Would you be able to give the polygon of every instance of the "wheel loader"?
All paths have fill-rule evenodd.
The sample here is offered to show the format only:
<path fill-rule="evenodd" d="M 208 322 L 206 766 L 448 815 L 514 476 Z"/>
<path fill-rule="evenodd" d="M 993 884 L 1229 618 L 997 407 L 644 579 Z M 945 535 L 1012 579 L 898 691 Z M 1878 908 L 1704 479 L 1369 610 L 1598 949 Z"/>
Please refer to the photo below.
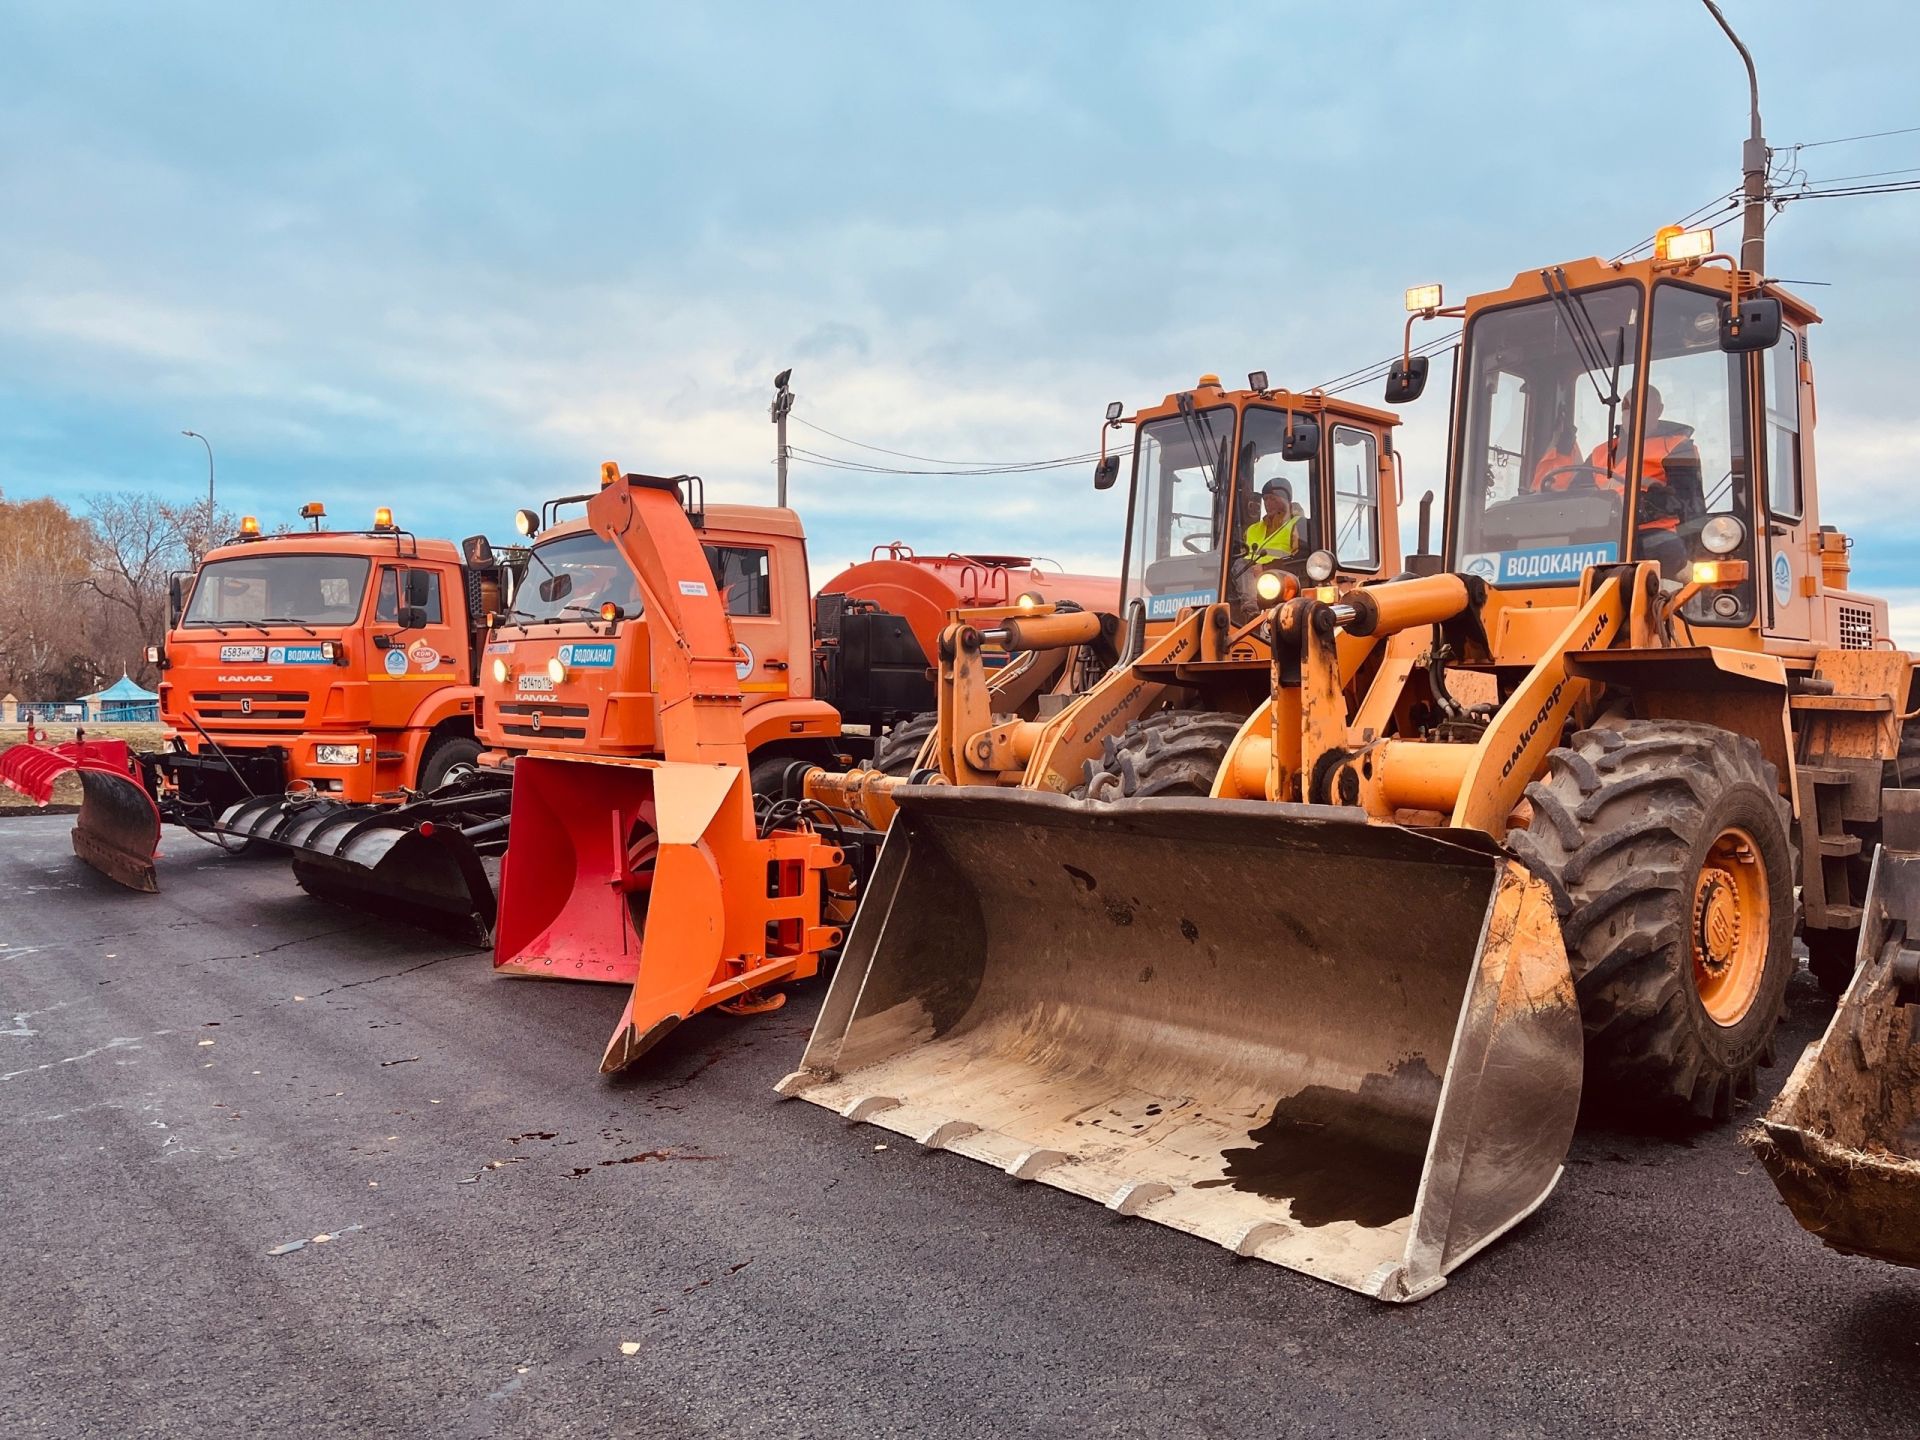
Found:
<path fill-rule="evenodd" d="M 87 863 L 131 889 L 156 891 L 155 861 L 164 822 L 231 848 L 243 847 L 249 836 L 224 833 L 220 819 L 244 801 L 277 805 L 290 795 L 330 803 L 386 806 L 471 772 L 480 749 L 474 738 L 477 659 L 488 612 L 497 605 L 506 577 L 490 554 L 474 562 L 475 538 L 462 549 L 445 540 L 421 539 L 396 525 L 390 507 L 379 507 L 368 530 L 324 529 L 325 507 L 317 502 L 301 507 L 311 530 L 264 535 L 255 516 L 243 517 L 238 535 L 209 553 L 196 572 L 172 577 L 167 638 L 147 656 L 160 669 L 160 716 L 173 732 L 167 749 L 110 765 L 76 750 L 64 762 L 80 776 L 84 798 L 73 834 L 74 851 Z M 10 781 L 27 766 L 44 773 L 48 762 L 17 747 L 0 756 L 0 781 Z"/>
<path fill-rule="evenodd" d="M 1134 426 L 1133 489 L 1122 589 L 1125 627 L 1095 609 L 1059 610 L 1034 595 L 953 615 L 938 644 L 938 706 L 901 728 L 901 739 L 871 767 L 839 774 L 816 768 L 795 779 L 808 797 L 884 831 L 893 814 L 891 793 L 916 771 L 946 783 L 1100 795 L 1208 794 L 1221 756 L 1271 690 L 1264 638 L 1270 603 L 1307 585 L 1344 589 L 1400 572 L 1398 457 L 1393 448 L 1394 414 L 1346 400 L 1274 387 L 1257 371 L 1244 389 L 1227 391 L 1214 373 L 1128 417 L 1119 401 L 1109 406 L 1102 430 Z M 1260 559 L 1250 555 L 1245 538 L 1270 510 L 1289 528 L 1288 547 Z M 1122 457 L 1112 452 L 1095 467 L 1096 488 L 1116 484 Z M 994 667 L 1010 650 L 1026 655 L 1025 669 L 1010 675 Z M 1044 682 L 1037 691 L 1015 687 L 1028 672 Z"/>
<path fill-rule="evenodd" d="M 1436 570 L 1338 589 L 1334 554 L 1315 554 L 1298 595 L 1268 583 L 1248 621 L 1200 584 L 1161 602 L 1194 629 L 1262 646 L 1250 709 L 1212 745 L 1100 769 L 1081 799 L 1039 786 L 907 784 L 806 1054 L 781 1091 L 1385 1300 L 1416 1300 L 1548 1198 L 1583 1102 L 1658 1127 L 1726 1118 L 1752 1092 L 1754 1067 L 1768 1059 L 1799 928 L 1817 952 L 1850 943 L 1866 900 L 1862 865 L 1881 824 L 1882 771 L 1915 704 L 1914 657 L 1890 647 L 1885 603 L 1845 589 L 1846 539 L 1818 523 L 1808 305 L 1714 251 L 1706 232 L 1664 233 L 1649 260 L 1549 265 L 1455 308 L 1410 291 L 1410 310 L 1463 321 L 1450 427 L 1445 543 Z M 1123 586 L 1153 602 L 1170 514 L 1193 515 L 1199 553 L 1228 549 L 1228 511 L 1171 502 L 1159 466 L 1137 464 Z M 1190 671 L 1141 663 L 1169 732 L 1211 723 L 1180 689 Z M 1425 365 L 1407 353 L 1389 380 L 1390 405 L 1417 399 Z"/>

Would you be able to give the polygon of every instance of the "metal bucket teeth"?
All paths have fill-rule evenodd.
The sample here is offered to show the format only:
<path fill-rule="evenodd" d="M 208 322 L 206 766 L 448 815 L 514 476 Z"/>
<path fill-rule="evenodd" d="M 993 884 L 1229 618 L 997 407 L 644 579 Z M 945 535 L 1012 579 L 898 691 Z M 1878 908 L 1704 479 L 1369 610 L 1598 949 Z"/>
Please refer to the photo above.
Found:
<path fill-rule="evenodd" d="M 781 1092 L 1103 1204 L 1386 1300 L 1413 1300 L 1543 1201 L 1557 1179 L 1578 1111 L 1582 1034 L 1568 966 L 1548 891 L 1482 835 L 1370 825 L 1355 812 L 1238 802 L 1163 800 L 1094 805 L 1049 795 L 950 787 L 908 787 L 804 1058 Z"/>

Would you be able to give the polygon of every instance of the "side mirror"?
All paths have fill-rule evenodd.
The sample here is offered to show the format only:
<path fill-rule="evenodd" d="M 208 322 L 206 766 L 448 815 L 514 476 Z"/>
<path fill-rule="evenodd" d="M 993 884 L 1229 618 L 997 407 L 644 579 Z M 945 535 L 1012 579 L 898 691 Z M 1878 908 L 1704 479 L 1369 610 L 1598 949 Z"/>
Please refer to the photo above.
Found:
<path fill-rule="evenodd" d="M 431 597 L 432 578 L 429 571 L 415 569 L 402 569 L 398 576 L 399 600 L 396 619 L 401 630 L 412 630 L 421 628 L 427 623 L 428 607 Z"/>
<path fill-rule="evenodd" d="M 1097 462 L 1094 474 L 1094 489 L 1103 491 L 1112 488 L 1118 479 L 1120 460 L 1118 455 L 1107 455 Z"/>
<path fill-rule="evenodd" d="M 183 576 L 176 571 L 168 577 L 168 630 L 178 627 L 185 605 L 185 597 Z"/>
<path fill-rule="evenodd" d="M 1393 405 L 1407 404 L 1418 399 L 1423 392 L 1428 377 L 1430 361 L 1428 356 L 1410 356 L 1394 362 L 1389 372 L 1385 392 L 1386 403 Z"/>
<path fill-rule="evenodd" d="M 495 556 L 490 544 L 484 535 L 477 535 L 466 538 L 462 543 L 463 560 L 466 566 L 473 569 L 490 569 L 496 564 Z"/>
<path fill-rule="evenodd" d="M 1721 303 L 1719 313 L 1719 348 L 1725 353 L 1738 354 L 1770 349 L 1778 343 L 1783 329 L 1783 308 L 1778 298 L 1751 296 L 1742 299 L 1737 305 L 1729 300 Z"/>
<path fill-rule="evenodd" d="M 573 587 L 573 578 L 571 573 L 564 572 L 547 577 L 539 583 L 538 593 L 542 602 L 549 605 L 555 604 L 570 595 Z"/>
<path fill-rule="evenodd" d="M 1310 461 L 1317 457 L 1320 446 L 1320 428 L 1318 422 L 1311 417 L 1289 412 L 1282 440 L 1282 458 L 1289 462 Z"/>

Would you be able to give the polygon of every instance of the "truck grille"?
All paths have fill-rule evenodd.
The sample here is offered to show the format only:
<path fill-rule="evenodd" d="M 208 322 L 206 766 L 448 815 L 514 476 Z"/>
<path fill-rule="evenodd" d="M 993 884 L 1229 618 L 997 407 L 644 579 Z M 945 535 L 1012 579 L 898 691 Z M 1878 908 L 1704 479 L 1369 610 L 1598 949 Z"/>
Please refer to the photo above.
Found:
<path fill-rule="evenodd" d="M 586 726 L 555 723 L 567 719 L 583 720 L 591 713 L 587 705 L 548 703 L 509 703 L 495 707 L 501 719 L 500 728 L 504 734 L 548 740 L 559 739 L 585 739 Z"/>
<path fill-rule="evenodd" d="M 1841 649 L 1872 649 L 1874 642 L 1873 612 L 1868 608 L 1841 603 L 1838 607 L 1838 626 Z"/>
<path fill-rule="evenodd" d="M 311 697 L 309 692 L 250 690 L 226 690 L 209 692 L 193 692 L 191 698 L 199 719 L 210 727 L 226 726 L 243 728 L 265 722 L 299 722 L 305 719 Z"/>

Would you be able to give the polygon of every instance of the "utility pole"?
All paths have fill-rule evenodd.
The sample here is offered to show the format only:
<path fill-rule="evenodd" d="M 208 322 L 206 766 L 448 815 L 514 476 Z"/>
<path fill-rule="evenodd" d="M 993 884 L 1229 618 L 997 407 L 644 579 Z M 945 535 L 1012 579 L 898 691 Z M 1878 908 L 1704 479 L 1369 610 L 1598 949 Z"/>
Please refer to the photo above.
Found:
<path fill-rule="evenodd" d="M 211 527 L 214 510 L 214 458 L 210 443 L 205 436 L 191 430 L 184 430 L 180 433 L 185 437 L 201 439 L 206 448 L 209 468 L 208 477 L 208 494 L 209 526 Z"/>
<path fill-rule="evenodd" d="M 794 397 L 787 385 L 793 370 L 789 367 L 774 378 L 774 397 L 769 413 L 777 432 L 777 506 L 787 506 L 788 471 L 787 418 L 793 404 Z"/>
<path fill-rule="evenodd" d="M 1757 275 L 1764 274 L 1764 242 L 1768 148 L 1762 131 L 1756 70 L 1751 54 L 1735 32 L 1714 0 L 1702 1 L 1738 51 L 1746 67 L 1750 89 L 1750 133 L 1743 147 L 1743 232 L 1739 267 Z"/>

